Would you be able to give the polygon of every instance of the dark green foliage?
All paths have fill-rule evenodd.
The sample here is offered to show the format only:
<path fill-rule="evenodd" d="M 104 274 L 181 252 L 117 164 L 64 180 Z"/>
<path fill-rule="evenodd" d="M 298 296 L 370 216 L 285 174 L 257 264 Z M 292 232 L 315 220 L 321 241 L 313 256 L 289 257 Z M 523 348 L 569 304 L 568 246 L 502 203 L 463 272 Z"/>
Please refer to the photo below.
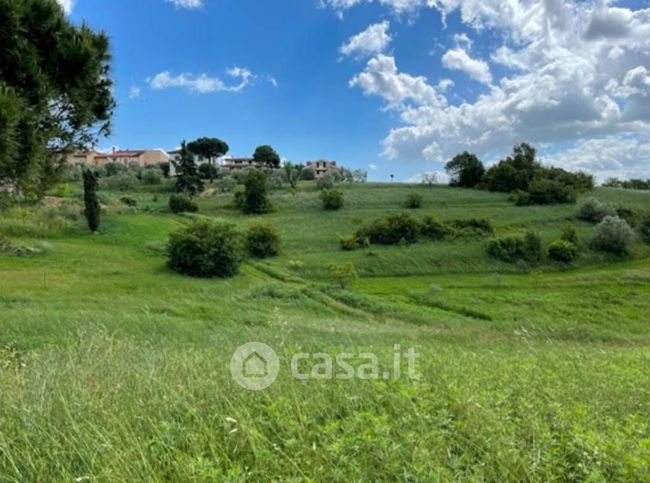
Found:
<path fill-rule="evenodd" d="M 271 212 L 271 205 L 268 199 L 268 178 L 266 173 L 261 170 L 250 170 L 247 175 L 244 183 L 245 189 L 241 203 L 242 210 L 248 214 L 261 214 Z"/>
<path fill-rule="evenodd" d="M 316 184 L 317 188 L 321 190 L 333 189 L 336 183 L 336 179 L 332 172 L 328 172 L 323 176 L 317 179 Z"/>
<path fill-rule="evenodd" d="M 511 263 L 522 261 L 533 264 L 540 262 L 543 258 L 544 253 L 540 237 L 533 232 L 528 231 L 524 236 L 508 236 L 490 240 L 487 245 L 487 253 L 494 258 Z"/>
<path fill-rule="evenodd" d="M 578 234 L 575 226 L 570 223 L 565 223 L 562 228 L 562 234 L 560 239 L 576 246 L 576 247 L 580 245 Z"/>
<path fill-rule="evenodd" d="M 334 189 L 327 189 L 322 191 L 319 196 L 322 202 L 323 208 L 326 210 L 338 210 L 342 208 L 344 203 L 344 195 L 342 191 Z"/>
<path fill-rule="evenodd" d="M 411 193 L 407 194 L 406 207 L 412 209 L 417 209 L 421 207 L 423 202 L 423 200 L 422 196 L 418 193 Z"/>
<path fill-rule="evenodd" d="M 594 179 L 592 175 L 582 172 L 570 172 L 563 169 L 554 167 L 546 168 L 545 167 L 537 171 L 536 177 L 540 179 L 547 179 L 555 181 L 569 187 L 575 192 L 582 193 L 592 190 L 595 185 Z"/>
<path fill-rule="evenodd" d="M 176 186 L 177 191 L 191 197 L 202 190 L 203 186 L 194 157 L 187 147 L 187 146 L 184 140 L 181 145 L 180 159 L 174 163 L 177 175 Z"/>
<path fill-rule="evenodd" d="M 530 185 L 527 192 L 523 191 L 518 192 L 516 196 L 516 205 L 544 205 L 549 204 L 572 203 L 576 202 L 576 194 L 573 188 L 559 181 L 548 179 L 536 179 Z"/>
<path fill-rule="evenodd" d="M 202 178 L 209 179 L 211 183 L 218 174 L 218 169 L 213 163 L 215 159 L 226 154 L 229 150 L 228 144 L 217 138 L 212 138 L 202 137 L 187 144 L 188 150 L 193 154 L 199 157 L 203 161 L 207 161 L 199 166 L 199 171 Z M 203 166 L 207 166 L 207 168 L 203 168 Z"/>
<path fill-rule="evenodd" d="M 622 181 L 616 178 L 608 178 L 606 182 L 601 185 L 604 187 L 608 187 L 629 189 L 642 190 L 650 190 L 650 179 L 642 180 L 644 179 L 633 179 Z"/>
<path fill-rule="evenodd" d="M 202 163 L 204 164 L 199 165 L 198 170 L 200 176 L 204 179 L 208 179 L 213 180 L 218 177 L 219 173 L 219 169 L 215 166 L 211 164 L 207 163 Z"/>
<path fill-rule="evenodd" d="M 198 277 L 207 278 L 217 277 L 221 278 L 230 277 L 237 274 L 241 257 L 241 249 L 239 237 L 235 230 L 233 225 L 225 223 L 212 223 L 201 221 L 173 233 L 170 237 L 167 250 L 170 268 L 182 274 Z"/>
<path fill-rule="evenodd" d="M 300 176 L 300 180 L 311 181 L 315 180 L 316 176 L 315 170 L 313 168 L 309 167 L 305 167 L 301 172 Z"/>
<path fill-rule="evenodd" d="M 616 216 L 626 221 L 630 227 L 634 228 L 637 226 L 639 215 L 635 210 L 625 207 L 620 206 L 616 208 Z"/>
<path fill-rule="evenodd" d="M 270 168 L 279 168 L 281 159 L 278 154 L 271 146 L 267 145 L 263 145 L 256 148 L 253 157 L 255 162 Z"/>
<path fill-rule="evenodd" d="M 93 232 L 95 232 L 99 229 L 100 223 L 100 214 L 101 210 L 97 195 L 97 188 L 98 186 L 97 177 L 93 171 L 89 170 L 84 170 L 83 174 L 84 194 L 84 203 L 85 207 L 84 214 L 86 218 L 89 229 Z"/>
<path fill-rule="evenodd" d="M 468 188 L 473 188 L 481 183 L 485 174 L 485 168 L 483 164 L 475 155 L 468 152 L 463 152 L 455 157 L 445 165 L 445 170 L 450 177 L 450 185 Z"/>
<path fill-rule="evenodd" d="M 639 231 L 641 236 L 641 238 L 645 243 L 650 244 L 650 216 L 646 216 L 641 222 L 639 227 Z"/>
<path fill-rule="evenodd" d="M 349 236 L 345 237 L 339 237 L 339 241 L 341 249 L 345 251 L 351 251 L 355 250 L 359 247 L 359 243 L 356 236 Z"/>
<path fill-rule="evenodd" d="M 522 143 L 514 147 L 512 155 L 488 169 L 485 175 L 485 183 L 488 189 L 492 191 L 511 192 L 518 190 L 527 191 L 530 184 L 535 176 L 535 171 L 542 167 L 536 160 L 536 151 L 533 147 L 526 143 Z"/>
<path fill-rule="evenodd" d="M 110 162 L 103 166 L 105 171 L 105 176 L 114 176 L 124 172 L 127 171 L 127 167 L 120 163 L 114 162 Z"/>
<path fill-rule="evenodd" d="M 258 258 L 267 258 L 277 256 L 280 251 L 280 236 L 276 228 L 272 226 L 264 224 L 257 224 L 252 226 L 247 230 L 245 242 L 248 253 L 252 256 Z"/>
<path fill-rule="evenodd" d="M 0 0 L 0 180 L 5 180 L 30 195 L 41 197 L 61 179 L 66 167 L 65 156 L 70 150 L 91 145 L 100 137 L 110 133 L 110 121 L 115 104 L 113 99 L 108 36 L 91 30 L 86 24 L 77 25 L 67 19 L 57 2 L 50 0 Z"/>
<path fill-rule="evenodd" d="M 417 220 L 409 214 L 405 212 L 400 214 L 390 215 L 384 218 L 377 220 L 369 226 L 361 229 L 357 232 L 356 238 L 360 240 L 367 238 L 373 243 L 389 245 L 395 245 L 401 243 L 414 243 L 418 240 L 420 233 L 420 226 Z"/>
<path fill-rule="evenodd" d="M 198 212 L 198 206 L 191 198 L 181 193 L 171 195 L 169 199 L 169 206 L 170 210 L 174 213 L 181 213 L 186 212 L 193 213 Z"/>
<path fill-rule="evenodd" d="M 626 221 L 614 216 L 607 216 L 599 223 L 595 229 L 594 237 L 592 241 L 592 245 L 594 249 L 613 253 L 619 255 L 624 255 L 629 253 L 633 241 L 634 233 Z"/>
<path fill-rule="evenodd" d="M 158 166 L 162 173 L 165 178 L 169 178 L 170 174 L 170 167 L 171 167 L 169 162 L 162 162 L 158 164 Z"/>
<path fill-rule="evenodd" d="M 120 201 L 124 204 L 130 207 L 134 207 L 137 206 L 137 200 L 134 198 L 130 196 L 124 196 L 120 198 Z"/>
<path fill-rule="evenodd" d="M 569 263 L 576 259 L 578 255 L 578 250 L 577 246 L 569 241 L 562 239 L 553 242 L 549 245 L 548 252 L 550 258 L 556 261 L 563 263 Z"/>
<path fill-rule="evenodd" d="M 452 220 L 451 225 L 455 230 L 457 236 L 479 236 L 479 237 L 491 235 L 494 231 L 490 221 L 485 218 L 472 218 L 468 219 Z"/>
<path fill-rule="evenodd" d="M 608 216 L 616 216 L 616 208 L 607 202 L 602 202 L 594 198 L 587 198 L 578 206 L 577 218 L 586 221 L 593 223 L 598 223 Z"/>
<path fill-rule="evenodd" d="M 453 228 L 434 217 L 429 215 L 423 218 L 420 224 L 420 231 L 423 238 L 430 240 L 441 240 L 453 233 Z"/>

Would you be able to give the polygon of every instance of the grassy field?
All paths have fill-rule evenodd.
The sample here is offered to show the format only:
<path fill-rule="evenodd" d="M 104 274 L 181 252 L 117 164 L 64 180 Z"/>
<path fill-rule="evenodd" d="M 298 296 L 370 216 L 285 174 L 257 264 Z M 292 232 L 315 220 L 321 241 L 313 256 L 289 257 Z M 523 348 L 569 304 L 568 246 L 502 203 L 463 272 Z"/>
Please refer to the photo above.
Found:
<path fill-rule="evenodd" d="M 570 268 L 547 262 L 536 268 L 496 261 L 485 255 L 485 240 L 459 240 L 343 252 L 337 240 L 378 217 L 402 211 L 408 192 L 416 191 L 424 197 L 423 208 L 411 212 L 417 218 L 431 213 L 443 219 L 489 217 L 499 235 L 535 229 L 547 243 L 557 238 L 565 221 L 574 221 L 586 246 L 594 226 L 574 220 L 576 206 L 516 207 L 503 194 L 435 187 L 372 184 L 345 186 L 346 207 L 338 212 L 322 212 L 315 187 L 304 183 L 295 194 L 282 189 L 272 194 L 276 212 L 258 217 L 244 216 L 232 208 L 232 194 L 197 198 L 201 209 L 196 217 L 171 215 L 166 208 L 168 192 L 144 187 L 130 194 L 138 200 L 138 208 L 116 207 L 115 202 L 123 193 L 100 192 L 108 208 L 99 236 L 85 232 L 82 220 L 53 220 L 55 210 L 17 208 L 0 215 L 0 228 L 14 243 L 48 248 L 29 258 L 0 253 L 0 481 L 650 481 L 650 247 L 637 241 L 632 256 L 623 259 L 588 251 Z M 168 234 L 198 218 L 227 219 L 241 228 L 261 219 L 278 227 L 283 239 L 283 255 L 267 261 L 246 261 L 239 275 L 229 280 L 198 280 L 177 275 L 166 268 L 164 249 Z M 382 366 L 392 366 L 394 344 L 417 349 L 420 380 L 298 380 L 290 377 L 289 362 L 293 353 L 376 353 Z M 239 344 L 263 341 L 280 355 L 281 369 L 277 382 L 262 392 L 242 389 L 230 376 L 230 357 Z M 590 195 L 638 210 L 650 208 L 650 193 L 599 188 Z M 347 289 L 336 288 L 327 275 L 328 263 L 354 262 L 361 278 Z"/>

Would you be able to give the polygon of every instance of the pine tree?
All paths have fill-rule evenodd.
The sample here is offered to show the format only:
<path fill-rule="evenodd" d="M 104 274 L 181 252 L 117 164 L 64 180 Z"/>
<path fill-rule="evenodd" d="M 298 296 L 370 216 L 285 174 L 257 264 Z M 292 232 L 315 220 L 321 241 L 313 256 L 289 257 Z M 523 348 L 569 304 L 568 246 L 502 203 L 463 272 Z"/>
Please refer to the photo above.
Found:
<path fill-rule="evenodd" d="M 85 215 L 89 228 L 92 232 L 96 232 L 99 228 L 100 224 L 100 212 L 101 210 L 99 202 L 97 198 L 97 189 L 98 183 L 96 174 L 91 170 L 84 170 L 83 174 L 84 189 Z"/>
<path fill-rule="evenodd" d="M 183 141 L 181 146 L 180 159 L 176 162 L 174 164 L 177 173 L 176 190 L 185 194 L 191 196 L 202 190 L 203 186 L 193 154 L 188 149 L 185 141 Z"/>

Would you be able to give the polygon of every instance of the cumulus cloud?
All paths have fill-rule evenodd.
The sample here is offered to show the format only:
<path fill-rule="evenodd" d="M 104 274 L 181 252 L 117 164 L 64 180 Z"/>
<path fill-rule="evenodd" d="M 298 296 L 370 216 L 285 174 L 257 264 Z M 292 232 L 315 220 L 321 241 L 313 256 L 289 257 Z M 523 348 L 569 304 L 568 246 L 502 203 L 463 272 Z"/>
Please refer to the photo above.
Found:
<path fill-rule="evenodd" d="M 364 31 L 350 38 L 348 42 L 340 47 L 339 52 L 345 56 L 359 58 L 375 55 L 383 52 L 392 40 L 388 32 L 391 24 L 387 21 L 371 25 Z"/>
<path fill-rule="evenodd" d="M 457 47 L 449 50 L 442 56 L 442 65 L 448 69 L 464 71 L 471 77 L 479 82 L 486 84 L 492 84 L 492 77 L 489 65 L 484 61 L 472 58 L 462 47 Z"/>
<path fill-rule="evenodd" d="M 128 95 L 129 99 L 137 99 L 139 98 L 141 94 L 141 90 L 139 86 L 133 85 L 130 89 Z"/>
<path fill-rule="evenodd" d="M 442 55 L 441 62 L 445 67 L 462 71 L 487 86 L 475 99 L 450 103 L 446 95 L 454 96 L 453 85 L 443 79 L 428 79 L 398 70 L 398 59 L 381 52 L 370 59 L 363 70 L 351 79 L 350 86 L 360 89 L 365 95 L 383 98 L 387 109 L 396 113 L 399 122 L 384 139 L 384 153 L 388 158 L 443 162 L 461 150 L 471 150 L 488 159 L 505 155 L 513 144 L 526 140 L 540 145 L 557 146 L 572 143 L 584 149 L 623 142 L 627 154 L 646 146 L 631 135 L 647 137 L 650 132 L 650 24 L 650 10 L 612 7 L 609 2 L 597 1 L 550 0 L 543 2 L 532 0 L 374 0 L 397 12 L 410 8 L 436 8 L 445 16 L 457 11 L 463 24 L 478 32 L 491 30 L 491 38 L 497 40 L 489 60 L 507 67 L 506 74 L 495 79 L 488 62 L 470 56 L 471 41 L 461 33 L 454 37 L 455 45 Z M 597 170 L 631 174 L 637 170 L 631 156 L 621 154 L 620 170 L 608 168 L 603 161 L 592 165 Z M 611 148 L 611 158 L 619 156 Z"/>
<path fill-rule="evenodd" d="M 227 75 L 234 79 L 239 79 L 239 84 L 229 85 L 217 77 L 212 77 L 206 74 L 194 75 L 190 73 L 184 73 L 174 76 L 168 71 L 161 72 L 152 78 L 148 79 L 150 87 L 155 90 L 162 90 L 170 88 L 181 88 L 194 93 L 203 94 L 218 92 L 228 92 L 235 93 L 243 91 L 255 78 L 251 71 L 245 68 L 239 67 L 234 67 L 226 70 Z"/>
<path fill-rule="evenodd" d="M 167 0 L 168 3 L 173 3 L 176 7 L 181 8 L 194 9 L 202 7 L 203 3 L 203 0 Z"/>

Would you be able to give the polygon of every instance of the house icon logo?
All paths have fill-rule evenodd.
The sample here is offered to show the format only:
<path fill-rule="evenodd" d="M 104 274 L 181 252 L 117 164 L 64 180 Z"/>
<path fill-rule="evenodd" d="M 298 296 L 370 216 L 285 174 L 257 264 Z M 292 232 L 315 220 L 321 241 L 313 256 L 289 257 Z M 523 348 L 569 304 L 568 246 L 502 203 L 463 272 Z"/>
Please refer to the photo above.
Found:
<path fill-rule="evenodd" d="M 238 347 L 231 359 L 231 373 L 234 380 L 243 387 L 250 390 L 262 390 L 270 386 L 276 380 L 279 370 L 279 360 L 274 350 L 266 344 L 258 342 L 251 342 Z"/>

